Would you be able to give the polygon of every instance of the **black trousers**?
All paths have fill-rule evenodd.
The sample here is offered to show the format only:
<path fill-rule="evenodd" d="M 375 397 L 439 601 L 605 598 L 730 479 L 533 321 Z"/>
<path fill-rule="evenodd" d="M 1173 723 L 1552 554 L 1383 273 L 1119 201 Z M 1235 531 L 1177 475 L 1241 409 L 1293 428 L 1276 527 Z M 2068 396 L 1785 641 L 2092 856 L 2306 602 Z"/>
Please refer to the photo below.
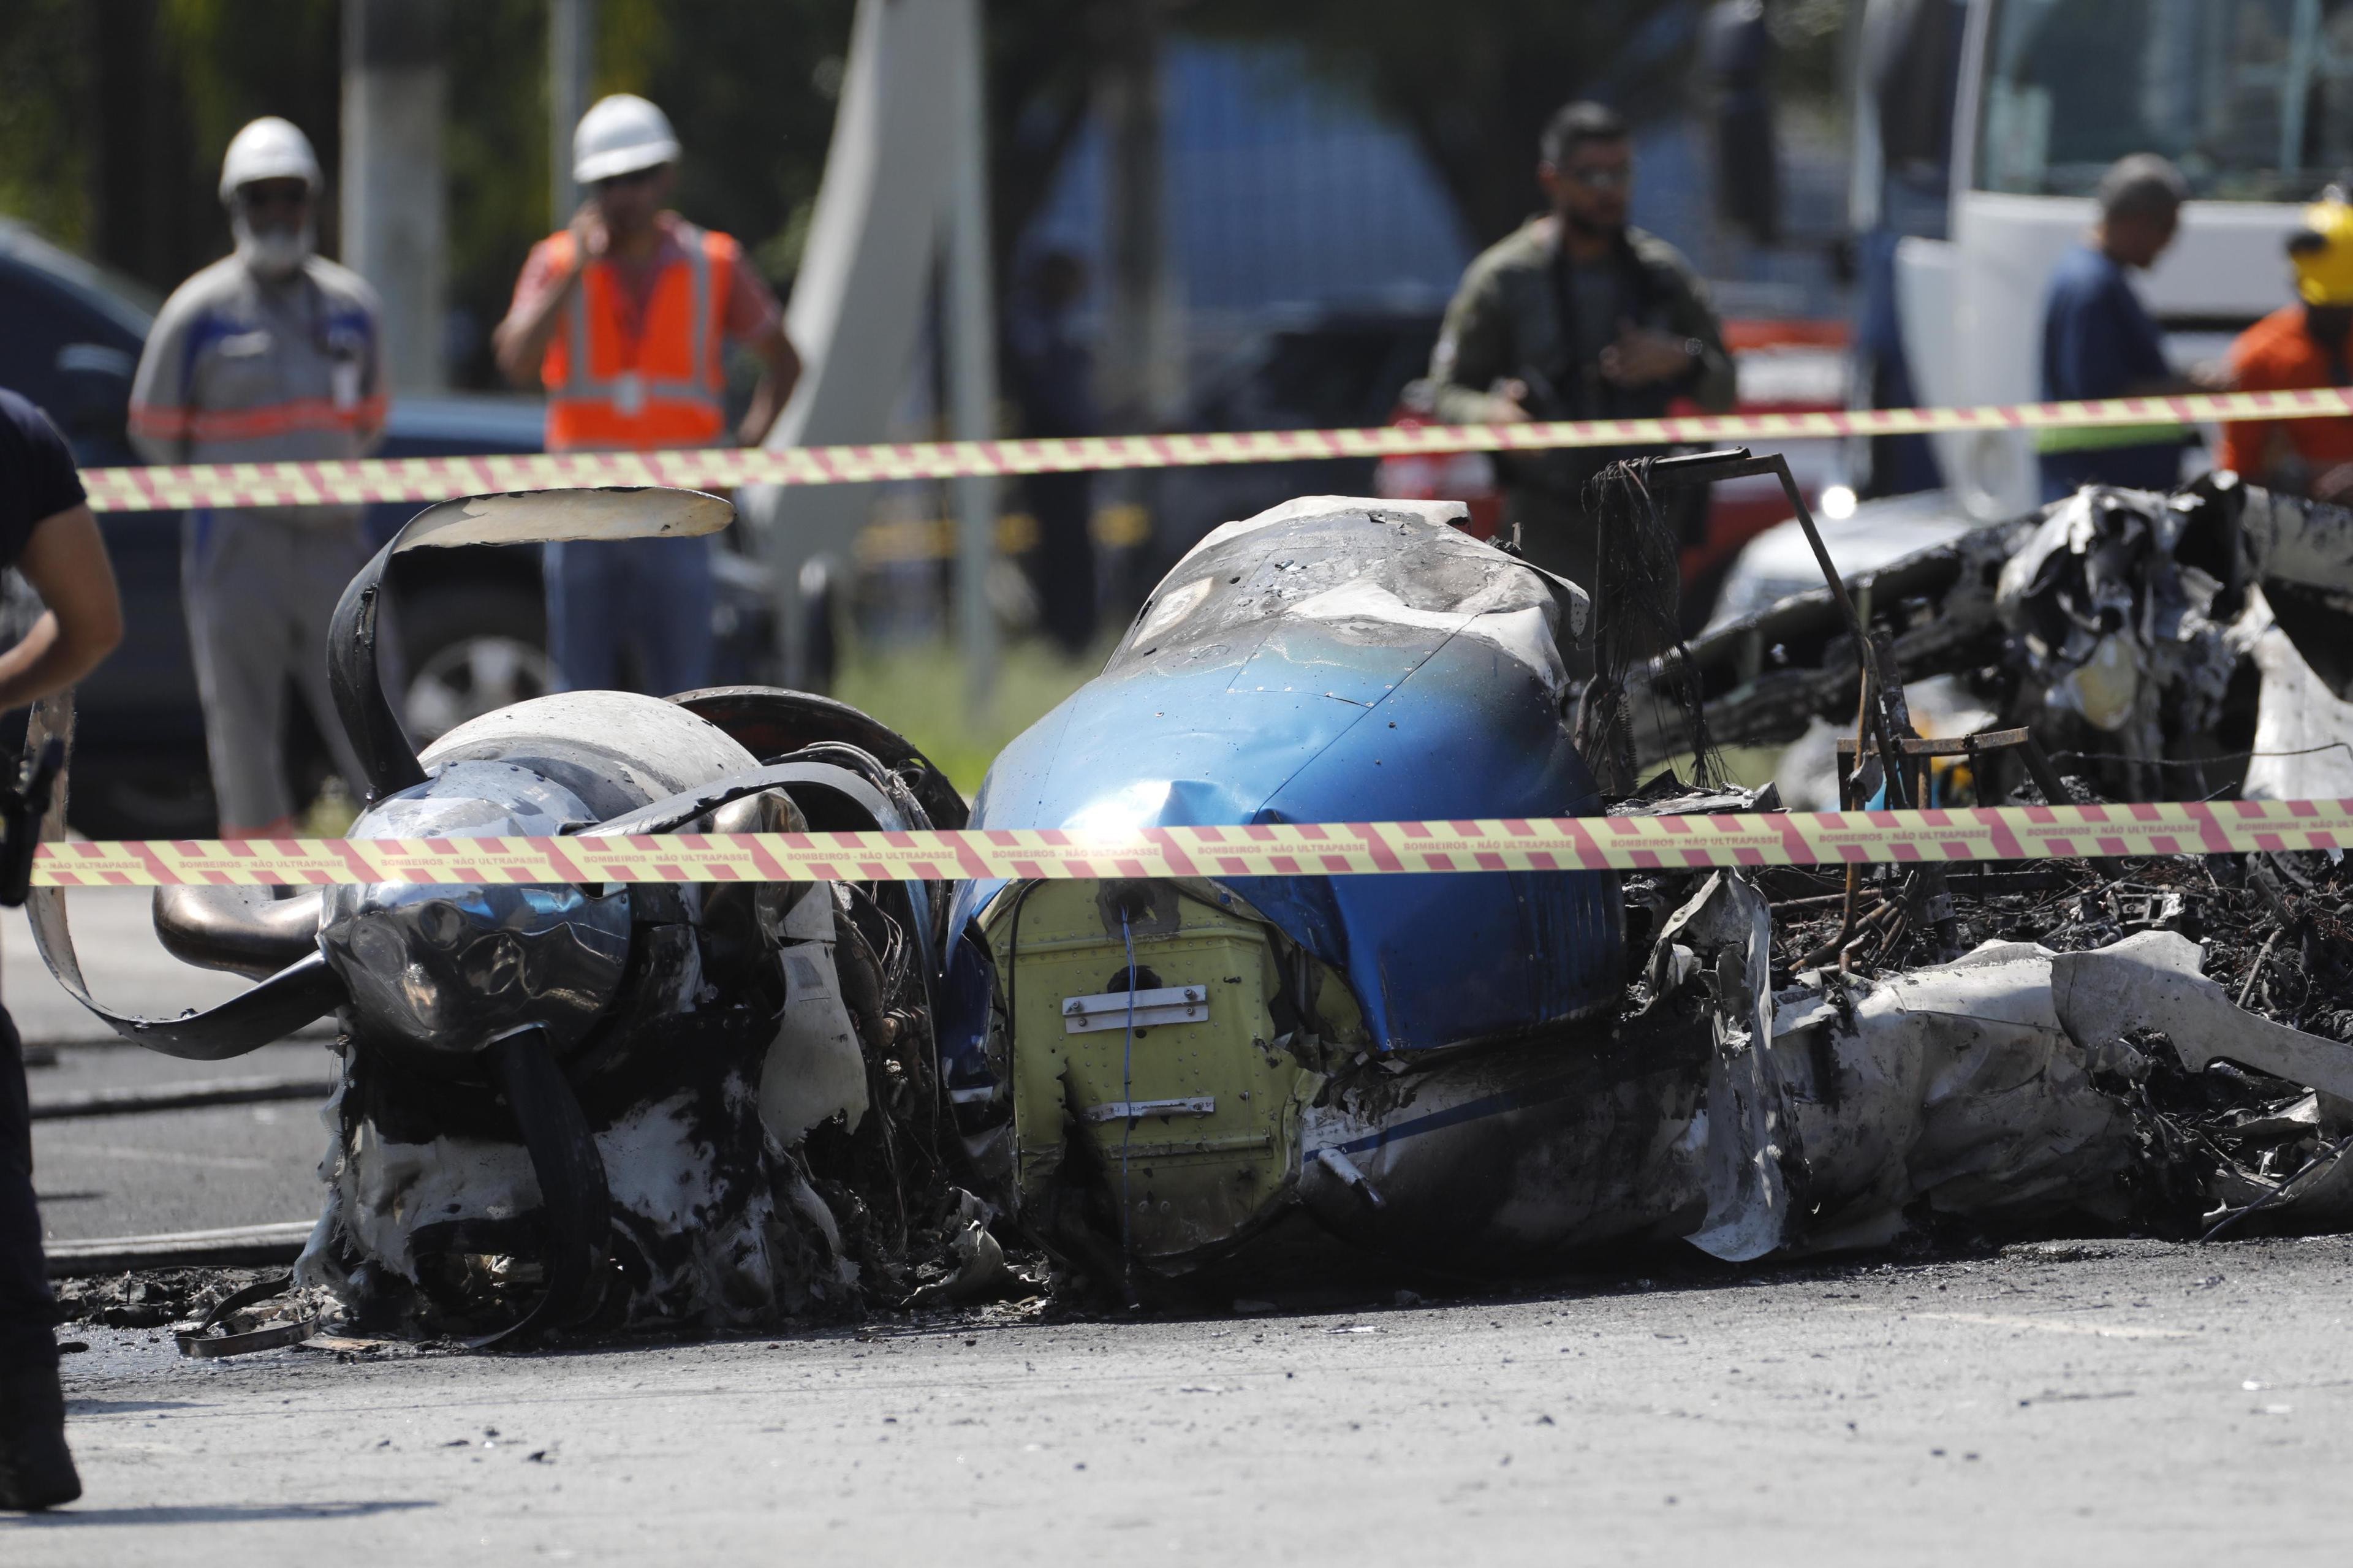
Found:
<path fill-rule="evenodd" d="M 1084 473 L 1029 475 L 1024 487 L 1031 513 L 1039 524 L 1039 539 L 1025 561 L 1033 586 L 1039 596 L 1041 626 L 1068 655 L 1085 654 L 1094 636 L 1097 623 L 1096 559 L 1091 531 L 1092 475 Z"/>
<path fill-rule="evenodd" d="M 34 1194 L 28 1103 L 20 1037 L 5 1008 L 0 1008 L 0 1366 L 37 1368 L 56 1364 L 56 1306 L 46 1275 L 41 1226 Z"/>

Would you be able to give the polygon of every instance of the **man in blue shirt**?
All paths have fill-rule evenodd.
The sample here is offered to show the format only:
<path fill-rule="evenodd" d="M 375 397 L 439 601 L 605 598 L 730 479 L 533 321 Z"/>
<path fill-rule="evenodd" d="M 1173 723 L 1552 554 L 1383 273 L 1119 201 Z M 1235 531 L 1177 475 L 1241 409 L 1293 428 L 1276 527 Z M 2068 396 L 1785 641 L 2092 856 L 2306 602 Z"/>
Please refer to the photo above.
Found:
<path fill-rule="evenodd" d="M 2052 271 L 2046 299 L 2042 342 L 2043 396 L 2050 401 L 2093 400 L 2189 391 L 2191 384 L 2175 373 L 2165 359 L 2161 331 L 2127 281 L 2126 270 L 2149 268 L 2174 238 L 2188 188 L 2179 172 L 2166 159 L 2147 153 L 2125 157 L 2111 167 L 2099 186 L 2100 217 L 2084 245 L 2069 252 Z M 2171 423 L 2044 431 L 2038 439 L 2045 500 L 2058 500 L 2087 483 L 2166 490 L 2179 484 L 2185 430 Z"/>

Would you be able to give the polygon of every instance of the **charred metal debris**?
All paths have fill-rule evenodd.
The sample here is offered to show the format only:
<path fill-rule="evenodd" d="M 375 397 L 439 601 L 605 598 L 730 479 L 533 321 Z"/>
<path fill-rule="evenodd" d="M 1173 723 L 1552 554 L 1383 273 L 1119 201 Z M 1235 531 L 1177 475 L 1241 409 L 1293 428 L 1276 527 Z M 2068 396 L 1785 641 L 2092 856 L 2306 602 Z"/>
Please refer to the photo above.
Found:
<path fill-rule="evenodd" d="M 1375 1277 L 1530 1279 L 1623 1244 L 1684 1242 L 1729 1261 L 1880 1245 L 1905 1235 L 2235 1234 L 2353 1223 L 2353 875 L 2333 856 L 2264 856 L 1957 869 L 1568 872 L 1105 882 L 340 889 L 281 900 L 185 889 L 158 898 L 158 930 L 187 961 L 256 975 L 255 989 L 208 1014 L 146 1020 L 109 1013 L 82 985 L 58 894 L 29 905 L 52 970 L 124 1037 L 172 1055 L 230 1057 L 331 1013 L 341 1029 L 321 1219 L 281 1305 L 190 1297 L 197 1344 L 323 1322 L 343 1336 L 521 1344 L 557 1334 L 767 1327 L 780 1319 L 1025 1297 L 1217 1299 Z M 421 512 L 345 595 L 332 658 L 344 722 L 374 780 L 356 835 L 954 826 L 1059 827 L 1703 812 L 2227 792 L 2351 795 L 2353 515 L 2213 481 L 2170 497 L 2098 489 L 1683 642 L 1660 495 L 1678 485 L 1787 468 L 1743 452 L 1636 463 L 1603 476 L 1592 507 L 1607 527 L 1594 595 L 1459 531 L 1451 505 L 1311 496 L 1214 531 L 1169 571 L 1098 676 L 1003 752 L 969 807 L 916 751 L 868 715 L 808 694 L 743 687 L 655 700 L 580 692 L 501 709 L 412 752 L 375 675 L 375 599 L 392 552 L 439 544 L 708 531 L 725 503 L 669 490 L 481 497 Z M 1766 747 L 1786 749 L 1778 785 L 1736 784 Z"/>
<path fill-rule="evenodd" d="M 1628 1008 L 1639 1017 L 1680 995 L 1718 1019 L 1740 1006 L 1706 948 L 1679 938 L 1696 907 L 1753 903 L 1771 1021 L 1757 1139 L 1788 1192 L 1784 1218 L 1765 1229 L 1785 1251 L 1889 1238 L 1906 1226 L 1978 1232 L 2131 1229 L 2178 1237 L 2353 1224 L 2353 872 L 2336 853 L 2045 863 L 1944 873 L 1885 867 L 1838 873 L 1788 868 L 1627 879 L 1630 955 Z M 1736 791 L 1683 786 L 1671 768 L 1609 810 L 1655 812 L 1966 804 L 2352 794 L 2353 513 L 2245 488 L 2225 474 L 2169 495 L 2096 489 L 1708 632 L 1646 672 L 1681 703 L 1651 702 L 1641 755 L 1653 768 L 1702 738 L 1736 747 L 1788 746 L 1775 785 Z M 1696 687 L 1706 731 L 1677 730 L 1672 712 Z M 1857 1205 L 1858 1178 L 1869 1172 L 1880 1193 Z"/>

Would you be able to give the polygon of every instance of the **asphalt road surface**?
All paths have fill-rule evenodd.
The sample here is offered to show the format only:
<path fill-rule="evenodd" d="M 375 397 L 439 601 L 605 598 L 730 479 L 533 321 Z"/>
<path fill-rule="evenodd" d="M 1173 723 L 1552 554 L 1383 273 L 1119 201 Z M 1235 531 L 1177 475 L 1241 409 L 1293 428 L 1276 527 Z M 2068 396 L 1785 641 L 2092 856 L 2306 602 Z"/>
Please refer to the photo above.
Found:
<path fill-rule="evenodd" d="M 223 1078 L 306 1077 L 320 1084 L 319 1102 L 293 1100 L 144 1114 L 44 1120 L 34 1122 L 36 1186 L 47 1237 L 54 1239 L 142 1235 L 315 1218 L 322 1202 L 317 1169 L 329 1140 L 318 1110 L 333 1080 L 335 1059 L 321 1042 L 277 1045 L 227 1063 L 178 1063 L 125 1046 L 59 1047 L 56 1067 L 28 1069 L 28 1090 L 35 1103 L 93 1089 L 176 1086 Z"/>
<path fill-rule="evenodd" d="M 2184 1247 L 2138 1241 L 2044 1246 L 1944 1261 L 1848 1260 L 1747 1272 L 1673 1264 L 1512 1296 L 1316 1313 L 1050 1322 L 1011 1307 L 946 1320 L 809 1329 L 771 1339 L 510 1356 L 289 1350 L 228 1362 L 182 1362 L 164 1333 L 73 1326 L 66 1374 L 86 1500 L 38 1520 L 0 1516 L 0 1564 L 314 1564 L 322 1561 L 990 1563 L 1071 1562 L 1962 1563 L 2337 1561 L 2346 1552 L 2345 1477 L 2353 1469 L 2353 1240 L 2329 1238 Z M 37 1180 L 53 1235 L 103 1236 L 312 1217 L 323 1131 L 308 1102 L 36 1123 Z M 100 1044 L 69 999 L 49 992 L 16 918 L 4 925 L 7 998 L 31 1039 L 59 1042 L 58 1065 L 31 1072 L 35 1100 L 82 1089 L 329 1068 L 315 1040 L 210 1067 Z M 240 982 L 186 972 L 153 946 L 141 898 L 104 894 L 76 913 L 95 988 L 125 1005 L 166 1012 L 228 994 Z"/>
<path fill-rule="evenodd" d="M 2353 1244 L 2329 1239 L 2192 1247 L 2114 1242 L 1923 1264 L 1870 1263 L 1603 1282 L 1507 1299 L 1307 1315 L 1046 1324 L 1008 1313 L 734 1342 L 531 1356 L 409 1355 L 394 1360 L 285 1350 L 231 1363 L 179 1363 L 158 1335 L 93 1330 L 66 1365 L 86 1501 L 42 1520 L 0 1519 L 0 1561 L 16 1564 L 415 1562 L 1205 1563 L 2200 1563 L 2342 1560 L 2353 1425 L 2347 1315 Z"/>

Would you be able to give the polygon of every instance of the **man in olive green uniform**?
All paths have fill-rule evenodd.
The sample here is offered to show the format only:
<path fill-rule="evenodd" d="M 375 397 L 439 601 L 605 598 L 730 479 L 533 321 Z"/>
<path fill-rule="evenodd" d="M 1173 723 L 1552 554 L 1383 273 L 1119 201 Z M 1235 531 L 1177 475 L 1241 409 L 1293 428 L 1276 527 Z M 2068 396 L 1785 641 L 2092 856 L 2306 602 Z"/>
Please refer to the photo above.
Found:
<path fill-rule="evenodd" d="M 1439 418 L 1450 423 L 1658 416 L 1683 395 L 1710 412 L 1729 409 L 1735 395 L 1733 367 L 1702 282 L 1673 247 L 1626 223 L 1631 180 L 1631 144 L 1624 121 L 1602 105 L 1579 101 L 1559 110 L 1543 133 L 1537 174 L 1551 207 L 1474 259 L 1449 308 L 1431 363 Z M 1608 462 L 1639 454 L 1636 450 L 1584 448 L 1498 458 L 1507 487 L 1506 521 L 1519 525 L 1523 549 L 1532 562 L 1593 590 L 1596 553 L 1594 526 L 1578 500 L 1587 481 Z"/>

